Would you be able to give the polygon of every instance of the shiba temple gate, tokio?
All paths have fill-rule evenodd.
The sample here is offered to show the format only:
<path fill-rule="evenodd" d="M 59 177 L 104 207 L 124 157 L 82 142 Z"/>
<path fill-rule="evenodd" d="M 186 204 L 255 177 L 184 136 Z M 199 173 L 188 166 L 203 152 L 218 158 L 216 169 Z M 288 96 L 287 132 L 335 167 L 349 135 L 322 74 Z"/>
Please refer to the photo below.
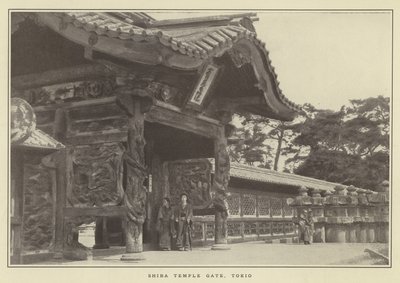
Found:
<path fill-rule="evenodd" d="M 39 13 L 12 13 L 11 58 L 11 95 L 26 100 L 35 110 L 37 127 L 65 146 L 56 152 L 47 156 L 56 166 L 56 178 L 49 178 L 45 167 L 36 167 L 34 171 L 25 169 L 23 179 L 50 185 L 53 204 L 30 212 L 31 216 L 21 211 L 22 226 L 27 223 L 32 226 L 48 226 L 46 238 L 22 236 L 21 254 L 42 250 L 59 257 L 82 259 L 86 257 L 85 249 L 78 241 L 77 225 L 96 221 L 96 247 L 108 247 L 109 227 L 118 223 L 121 227 L 112 229 L 126 231 L 121 237 L 126 245 L 126 252 L 121 259 L 142 259 L 143 243 L 154 243 L 156 213 L 163 197 L 168 196 L 175 204 L 181 192 L 188 193 L 196 215 L 215 214 L 215 249 L 225 249 L 227 242 L 227 199 L 230 166 L 227 150 L 227 139 L 234 129 L 231 120 L 234 112 L 251 113 L 286 121 L 293 119 L 299 108 L 282 94 L 264 43 L 257 39 L 253 24 L 255 17 L 253 13 L 235 15 L 158 21 L 143 13 L 113 12 L 78 12 L 64 13 L 43 12 Z M 209 168 L 201 163 L 186 170 L 188 174 L 181 176 L 173 161 L 195 158 L 215 158 L 215 177 L 210 177 Z M 22 207 L 29 204 L 27 196 L 29 181 L 20 185 Z M 54 220 L 43 223 L 43 213 L 54 215 Z M 30 159 L 23 166 L 29 166 Z"/>

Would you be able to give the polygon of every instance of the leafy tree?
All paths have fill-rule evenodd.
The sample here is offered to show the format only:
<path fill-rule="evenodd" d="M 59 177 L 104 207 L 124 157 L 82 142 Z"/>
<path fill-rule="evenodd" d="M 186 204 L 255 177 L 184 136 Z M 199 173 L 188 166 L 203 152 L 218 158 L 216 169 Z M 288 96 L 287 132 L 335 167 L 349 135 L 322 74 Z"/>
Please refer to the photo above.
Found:
<path fill-rule="evenodd" d="M 309 148 L 309 154 L 302 160 L 300 165 L 294 170 L 295 173 L 316 178 L 373 189 L 384 180 L 388 180 L 389 168 L 389 137 L 390 129 L 389 98 L 378 96 L 380 97 L 361 100 L 351 100 L 351 107 L 342 107 L 339 111 L 321 110 L 314 111 L 312 116 L 307 117 L 304 122 L 291 129 L 298 133 L 293 142 L 296 146 Z"/>

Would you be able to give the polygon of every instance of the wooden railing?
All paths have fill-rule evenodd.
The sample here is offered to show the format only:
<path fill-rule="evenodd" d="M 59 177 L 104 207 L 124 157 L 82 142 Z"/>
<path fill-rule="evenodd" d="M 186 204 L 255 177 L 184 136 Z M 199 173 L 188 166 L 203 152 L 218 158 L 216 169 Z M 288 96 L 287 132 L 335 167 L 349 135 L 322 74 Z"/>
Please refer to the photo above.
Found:
<path fill-rule="evenodd" d="M 228 200 L 229 209 L 228 228 L 228 241 L 232 243 L 234 242 L 251 241 L 281 238 L 288 238 L 296 236 L 296 228 L 292 220 L 294 210 L 286 204 L 286 198 L 272 197 L 265 195 L 261 195 L 245 192 L 247 193 L 232 193 Z M 214 242 L 214 216 L 195 216 L 192 233 L 193 244 L 208 244 Z"/>

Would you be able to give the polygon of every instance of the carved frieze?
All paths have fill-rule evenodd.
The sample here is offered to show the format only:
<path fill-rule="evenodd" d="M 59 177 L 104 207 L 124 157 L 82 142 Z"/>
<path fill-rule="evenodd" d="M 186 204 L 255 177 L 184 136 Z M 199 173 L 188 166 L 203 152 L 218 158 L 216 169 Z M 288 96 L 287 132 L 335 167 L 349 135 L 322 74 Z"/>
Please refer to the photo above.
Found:
<path fill-rule="evenodd" d="M 122 178 L 122 172 L 123 168 L 122 161 L 122 157 L 124 149 L 121 143 L 107 143 L 74 147 L 72 155 L 73 177 L 72 187 L 68 193 L 68 200 L 71 205 L 78 207 L 105 206 L 118 205 L 122 200 L 123 195 Z"/>
<path fill-rule="evenodd" d="M 208 160 L 190 160 L 188 161 L 183 161 L 171 162 L 169 165 L 169 177 L 170 197 L 173 202 L 177 202 L 181 193 L 185 192 L 188 194 L 193 206 L 202 207 L 210 203 L 211 197 L 210 189 L 211 187 L 211 166 Z"/>
<path fill-rule="evenodd" d="M 26 90 L 19 94 L 33 106 L 48 105 L 65 102 L 76 101 L 112 96 L 115 88 L 115 80 L 108 78 L 109 79 L 95 80 L 72 82 L 41 87 L 39 88 Z"/>

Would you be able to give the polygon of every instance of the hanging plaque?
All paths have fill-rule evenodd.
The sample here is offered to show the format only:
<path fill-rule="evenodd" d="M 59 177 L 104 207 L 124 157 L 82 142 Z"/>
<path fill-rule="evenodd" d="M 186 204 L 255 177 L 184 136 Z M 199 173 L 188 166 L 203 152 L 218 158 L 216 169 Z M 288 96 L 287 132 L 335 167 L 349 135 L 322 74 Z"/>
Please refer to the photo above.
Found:
<path fill-rule="evenodd" d="M 218 71 L 219 70 L 217 66 L 210 64 L 206 66 L 206 67 L 202 73 L 202 74 L 194 90 L 194 91 L 190 97 L 187 105 L 195 109 L 199 109 L 200 110 L 202 105 L 214 82 L 217 75 Z"/>

